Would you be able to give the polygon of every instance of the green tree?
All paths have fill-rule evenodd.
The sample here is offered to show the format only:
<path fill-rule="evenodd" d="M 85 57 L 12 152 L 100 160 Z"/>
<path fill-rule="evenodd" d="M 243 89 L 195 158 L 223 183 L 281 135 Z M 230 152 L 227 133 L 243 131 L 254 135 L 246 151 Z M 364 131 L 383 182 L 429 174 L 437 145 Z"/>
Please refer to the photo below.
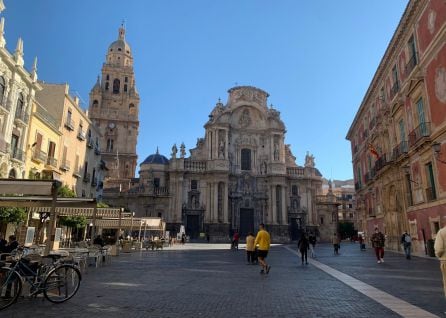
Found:
<path fill-rule="evenodd" d="M 75 232 L 75 234 L 76 240 L 80 240 L 82 239 L 80 236 L 81 229 L 85 228 L 87 224 L 87 220 L 86 217 L 82 216 L 64 216 L 60 218 L 59 223 L 60 225 L 65 226 L 71 229 L 71 233 Z"/>
<path fill-rule="evenodd" d="M 5 224 L 11 223 L 15 225 L 15 230 L 17 230 L 17 227 L 26 220 L 27 216 L 27 212 L 24 208 L 14 207 L 1 207 L 0 210 L 0 223 L 7 223 Z"/>
<path fill-rule="evenodd" d="M 62 185 L 58 190 L 58 197 L 67 198 L 72 198 L 76 197 L 76 195 L 74 191 L 70 189 L 67 185 Z"/>

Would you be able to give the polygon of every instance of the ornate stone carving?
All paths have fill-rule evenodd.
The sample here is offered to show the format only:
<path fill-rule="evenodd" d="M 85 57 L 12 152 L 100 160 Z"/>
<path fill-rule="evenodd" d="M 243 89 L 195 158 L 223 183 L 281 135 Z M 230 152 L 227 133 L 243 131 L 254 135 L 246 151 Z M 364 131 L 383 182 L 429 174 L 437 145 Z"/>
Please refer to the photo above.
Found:
<path fill-rule="evenodd" d="M 239 137 L 235 140 L 236 145 L 244 145 L 253 146 L 257 146 L 257 142 L 255 137 L 248 135 L 244 135 Z"/>
<path fill-rule="evenodd" d="M 176 158 L 177 150 L 176 144 L 175 143 L 172 147 L 172 151 L 171 155 L 174 160 Z"/>
<path fill-rule="evenodd" d="M 180 147 L 180 157 L 183 158 L 184 158 L 186 154 L 185 147 L 184 143 L 182 143 Z"/>
<path fill-rule="evenodd" d="M 314 160 L 314 156 L 308 153 L 310 152 L 307 151 L 305 159 L 305 165 L 303 166 L 308 167 L 314 168 L 315 166 Z"/>
<path fill-rule="evenodd" d="M 244 128 L 248 127 L 251 123 L 252 121 L 250 117 L 249 111 L 248 109 L 244 109 L 241 116 L 239 120 L 239 123 L 242 128 Z"/>

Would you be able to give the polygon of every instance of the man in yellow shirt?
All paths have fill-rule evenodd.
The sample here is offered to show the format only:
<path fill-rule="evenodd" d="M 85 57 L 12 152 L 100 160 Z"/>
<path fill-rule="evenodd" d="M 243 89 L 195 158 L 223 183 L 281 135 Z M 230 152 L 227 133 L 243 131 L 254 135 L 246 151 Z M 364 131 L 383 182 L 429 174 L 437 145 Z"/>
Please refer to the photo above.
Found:
<path fill-rule="evenodd" d="M 258 244 L 258 249 L 257 253 L 259 261 L 259 263 L 262 268 L 260 272 L 262 274 L 266 273 L 267 274 L 269 273 L 271 266 L 270 266 L 266 263 L 265 259 L 267 256 L 270 246 L 270 236 L 268 232 L 264 229 L 264 224 L 262 223 L 260 224 L 259 225 L 259 230 L 255 239 L 255 241 L 254 245 L 257 246 Z"/>

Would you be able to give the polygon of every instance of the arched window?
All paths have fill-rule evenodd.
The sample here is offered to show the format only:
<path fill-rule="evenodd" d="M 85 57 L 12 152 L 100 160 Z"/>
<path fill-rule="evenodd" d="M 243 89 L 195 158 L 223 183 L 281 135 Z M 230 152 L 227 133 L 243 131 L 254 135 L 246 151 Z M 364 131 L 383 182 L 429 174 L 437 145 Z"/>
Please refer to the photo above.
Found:
<path fill-rule="evenodd" d="M 96 100 L 94 100 L 92 106 L 94 107 L 98 107 L 98 101 Z"/>
<path fill-rule="evenodd" d="M 129 113 L 130 115 L 134 115 L 136 113 L 136 109 L 133 103 L 129 104 Z"/>
<path fill-rule="evenodd" d="M 23 111 L 24 103 L 24 98 L 22 93 L 20 93 L 17 101 L 16 114 L 21 115 Z"/>
<path fill-rule="evenodd" d="M 242 149 L 241 152 L 241 170 L 251 170 L 251 150 L 249 149 Z"/>
<path fill-rule="evenodd" d="M 3 103 L 3 100 L 5 92 L 6 86 L 4 78 L 0 76 L 0 103 Z"/>
<path fill-rule="evenodd" d="M 113 94 L 119 94 L 120 88 L 120 80 L 118 79 L 114 79 L 113 84 Z"/>

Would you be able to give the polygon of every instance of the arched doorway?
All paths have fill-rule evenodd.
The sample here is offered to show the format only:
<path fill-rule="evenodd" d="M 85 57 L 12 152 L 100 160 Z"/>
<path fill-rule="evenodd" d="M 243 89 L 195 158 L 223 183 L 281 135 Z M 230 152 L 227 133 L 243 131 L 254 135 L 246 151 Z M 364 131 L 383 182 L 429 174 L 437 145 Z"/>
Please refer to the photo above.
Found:
<path fill-rule="evenodd" d="M 16 179 L 16 171 L 13 169 L 12 168 L 9 172 L 8 177 L 10 179 Z"/>

